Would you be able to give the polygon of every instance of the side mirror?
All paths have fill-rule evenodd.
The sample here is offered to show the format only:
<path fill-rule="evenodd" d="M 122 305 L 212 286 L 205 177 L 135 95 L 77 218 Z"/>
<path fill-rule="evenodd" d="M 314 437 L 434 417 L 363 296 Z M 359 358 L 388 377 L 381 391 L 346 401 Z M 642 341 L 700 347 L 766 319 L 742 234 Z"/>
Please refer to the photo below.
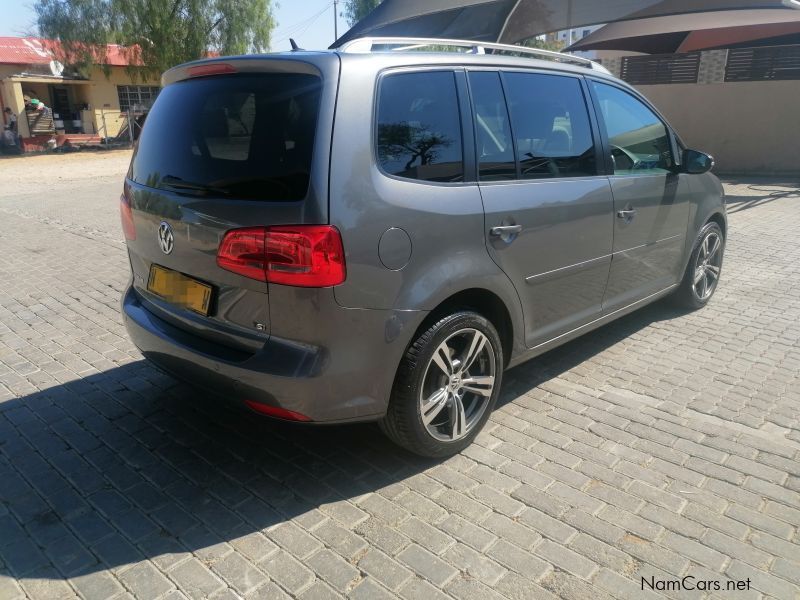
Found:
<path fill-rule="evenodd" d="M 705 153 L 694 150 L 688 149 L 684 151 L 682 163 L 683 171 L 690 174 L 702 174 L 711 170 L 715 163 L 713 157 Z"/>

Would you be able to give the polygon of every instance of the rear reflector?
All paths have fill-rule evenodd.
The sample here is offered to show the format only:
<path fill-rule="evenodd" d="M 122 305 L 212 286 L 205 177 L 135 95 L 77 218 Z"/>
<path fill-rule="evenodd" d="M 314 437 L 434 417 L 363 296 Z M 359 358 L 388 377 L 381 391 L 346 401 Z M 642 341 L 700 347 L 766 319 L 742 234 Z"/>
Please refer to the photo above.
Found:
<path fill-rule="evenodd" d="M 136 240 L 136 230 L 133 218 L 132 210 L 129 199 L 125 193 L 123 193 L 120 198 L 120 213 L 123 232 L 126 240 L 131 241 Z"/>
<path fill-rule="evenodd" d="M 252 409 L 260 413 L 276 418 L 293 421 L 304 422 L 308 422 L 312 420 L 308 417 L 296 412 L 281 408 L 268 405 L 258 402 L 248 400 L 244 402 Z"/>
<path fill-rule="evenodd" d="M 305 287 L 329 287 L 341 284 L 346 278 L 345 260 L 340 233 L 335 227 L 326 225 L 285 226 L 245 228 L 227 231 L 218 250 L 217 264 L 222 268 L 250 278 L 277 284 Z"/>
<path fill-rule="evenodd" d="M 227 63 L 210 63 L 187 68 L 187 74 L 191 77 L 195 77 L 215 75 L 223 74 L 236 73 L 237 71 L 233 66 Z"/>

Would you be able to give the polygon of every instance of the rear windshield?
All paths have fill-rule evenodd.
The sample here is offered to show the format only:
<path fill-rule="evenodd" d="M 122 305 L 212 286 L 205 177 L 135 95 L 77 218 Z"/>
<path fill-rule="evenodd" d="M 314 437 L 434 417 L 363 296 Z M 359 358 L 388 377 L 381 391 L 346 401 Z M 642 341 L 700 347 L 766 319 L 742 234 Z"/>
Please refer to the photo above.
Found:
<path fill-rule="evenodd" d="M 167 86 L 159 95 L 146 121 L 131 168 L 131 178 L 139 184 L 191 195 L 230 197 L 240 199 L 287 201 L 304 199 L 307 194 L 321 90 L 321 79 L 313 74 L 271 74 L 237 75 L 192 79 Z"/>

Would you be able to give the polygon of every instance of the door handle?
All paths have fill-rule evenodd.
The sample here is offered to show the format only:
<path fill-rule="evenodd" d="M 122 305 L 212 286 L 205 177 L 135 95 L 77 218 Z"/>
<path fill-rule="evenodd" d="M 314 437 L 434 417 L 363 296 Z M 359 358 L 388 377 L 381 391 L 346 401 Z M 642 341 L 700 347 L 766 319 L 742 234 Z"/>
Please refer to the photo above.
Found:
<path fill-rule="evenodd" d="M 519 233 L 523 230 L 523 226 L 519 224 L 515 225 L 511 225 L 495 226 L 490 229 L 490 235 L 502 237 L 503 236 L 509 236 L 514 235 Z"/>
<path fill-rule="evenodd" d="M 627 222 L 632 221 L 635 216 L 637 212 L 635 209 L 628 209 L 624 210 L 617 211 L 617 218 L 623 219 Z"/>

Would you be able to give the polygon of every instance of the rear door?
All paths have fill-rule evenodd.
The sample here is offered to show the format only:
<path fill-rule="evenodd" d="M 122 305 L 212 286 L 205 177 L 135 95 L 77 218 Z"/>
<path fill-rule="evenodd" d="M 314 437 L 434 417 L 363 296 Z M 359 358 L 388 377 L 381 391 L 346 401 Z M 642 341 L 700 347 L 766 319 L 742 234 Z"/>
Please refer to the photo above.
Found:
<path fill-rule="evenodd" d="M 218 268 L 215 258 L 224 232 L 238 227 L 327 222 L 326 179 L 332 115 L 320 107 L 334 105 L 335 85 L 327 86 L 325 81 L 336 80 L 335 73 L 328 77 L 317 67 L 297 61 L 260 60 L 239 62 L 217 74 L 187 78 L 168 85 L 159 94 L 139 140 L 125 186 L 126 199 L 132 210 L 136 238 L 127 240 L 133 275 L 133 286 L 147 308 L 161 318 L 192 333 L 241 350 L 258 350 L 269 333 L 268 284 Z M 182 276 L 207 288 L 210 294 L 207 310 L 164 296 L 156 283 L 166 276 Z M 214 67 L 200 73 L 214 72 Z"/>
<path fill-rule="evenodd" d="M 534 347 L 587 322 L 599 315 L 611 258 L 612 238 L 612 201 L 608 179 L 601 173 L 597 158 L 600 154 L 599 136 L 587 106 L 585 85 L 579 76 L 539 72 L 470 71 L 469 76 L 475 119 L 480 187 L 485 209 L 486 243 L 491 256 L 513 282 L 524 308 L 526 344 Z"/>
<path fill-rule="evenodd" d="M 665 124 L 656 113 L 632 93 L 618 86 L 594 80 L 590 80 L 603 136 L 611 159 L 610 182 L 614 199 L 614 248 L 608 286 L 604 301 L 604 310 L 612 311 L 662 290 L 678 281 L 682 273 L 684 248 L 689 213 L 687 176 L 676 172 L 671 137 Z"/>

